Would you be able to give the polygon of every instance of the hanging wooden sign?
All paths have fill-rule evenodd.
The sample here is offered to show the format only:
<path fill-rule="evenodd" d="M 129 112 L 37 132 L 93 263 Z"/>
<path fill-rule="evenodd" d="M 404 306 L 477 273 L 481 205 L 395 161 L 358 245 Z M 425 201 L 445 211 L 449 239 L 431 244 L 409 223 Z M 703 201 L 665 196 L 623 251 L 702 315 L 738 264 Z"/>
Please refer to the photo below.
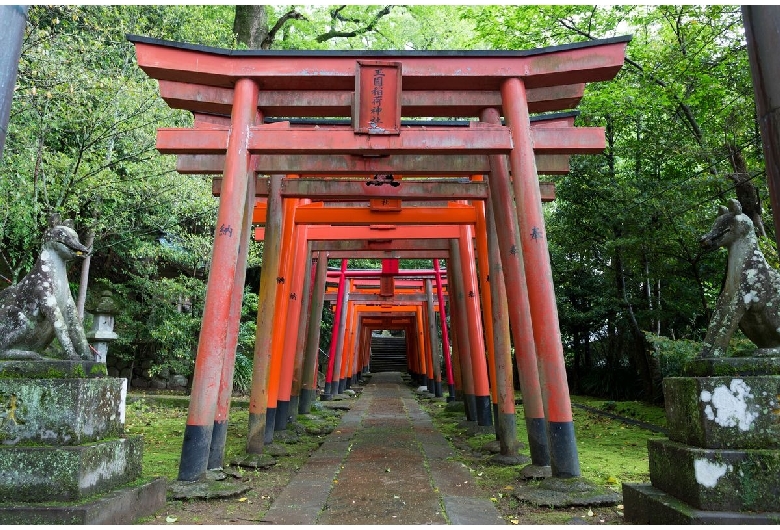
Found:
<path fill-rule="evenodd" d="M 356 133 L 378 135 L 400 135 L 401 109 L 401 63 L 397 62 L 373 61 L 357 61 L 355 100 L 353 107 L 353 122 Z"/>

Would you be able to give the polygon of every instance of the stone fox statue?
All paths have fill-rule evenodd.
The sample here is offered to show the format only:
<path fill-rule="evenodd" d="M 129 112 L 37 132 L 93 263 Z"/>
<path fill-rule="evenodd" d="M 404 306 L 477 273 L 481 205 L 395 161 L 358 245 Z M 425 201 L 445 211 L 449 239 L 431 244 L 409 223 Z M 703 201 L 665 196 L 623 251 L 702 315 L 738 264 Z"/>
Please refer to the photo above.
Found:
<path fill-rule="evenodd" d="M 754 356 L 780 356 L 780 274 L 768 264 L 758 246 L 753 224 L 749 217 L 743 214 L 740 203 L 732 198 L 726 207 L 720 207 L 718 216 L 710 232 L 701 237 L 701 247 L 709 251 L 724 246 L 728 249 L 728 261 L 726 281 L 719 298 L 704 341 L 701 357 L 718 357 L 726 355 L 729 342 L 737 326 L 758 347 Z"/>
<path fill-rule="evenodd" d="M 64 350 L 65 357 L 72 359 L 93 359 L 67 280 L 66 265 L 71 260 L 88 255 L 91 251 L 80 242 L 77 234 L 70 226 L 60 223 L 58 215 L 49 218 L 49 227 L 44 236 L 40 256 L 29 273 L 19 283 L 0 292 L 0 359 L 41 359 L 39 353 L 45 350 L 56 336 Z"/>

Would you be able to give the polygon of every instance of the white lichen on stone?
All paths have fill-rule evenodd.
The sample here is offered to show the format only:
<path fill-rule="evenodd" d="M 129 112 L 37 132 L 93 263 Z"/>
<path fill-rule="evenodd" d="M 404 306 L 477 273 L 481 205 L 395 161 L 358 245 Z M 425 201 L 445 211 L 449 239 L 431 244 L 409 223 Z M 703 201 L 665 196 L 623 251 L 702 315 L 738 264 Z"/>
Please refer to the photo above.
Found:
<path fill-rule="evenodd" d="M 753 290 L 751 290 L 751 291 L 745 294 L 743 298 L 744 304 L 748 304 L 752 302 L 758 302 L 759 300 L 757 291 Z"/>
<path fill-rule="evenodd" d="M 711 462 L 705 458 L 694 460 L 694 465 L 695 477 L 698 483 L 703 486 L 709 488 L 714 488 L 717 484 L 718 480 L 728 472 L 732 470 L 732 465 Z"/>
<path fill-rule="evenodd" d="M 85 490 L 92 488 L 103 482 L 109 481 L 123 475 L 127 468 L 127 461 L 125 457 L 124 445 L 117 445 L 113 450 L 112 455 L 98 462 L 92 467 L 87 469 L 83 469 L 79 477 L 79 488 Z"/>
<path fill-rule="evenodd" d="M 749 400 L 754 397 L 749 386 L 741 379 L 733 379 L 729 387 L 722 385 L 718 386 L 711 392 L 703 389 L 700 396 L 702 402 L 707 403 L 704 412 L 708 419 L 723 427 L 732 427 L 736 426 L 743 431 L 749 430 L 753 422 L 759 414 L 750 410 L 752 404 Z"/>

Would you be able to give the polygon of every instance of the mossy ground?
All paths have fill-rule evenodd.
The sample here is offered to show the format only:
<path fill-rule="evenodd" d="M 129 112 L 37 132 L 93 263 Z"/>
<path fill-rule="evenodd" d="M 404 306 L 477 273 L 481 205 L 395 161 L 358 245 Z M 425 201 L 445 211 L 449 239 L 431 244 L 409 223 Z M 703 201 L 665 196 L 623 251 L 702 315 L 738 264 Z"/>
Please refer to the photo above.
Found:
<path fill-rule="evenodd" d="M 564 524 L 577 517 L 582 517 L 588 524 L 624 524 L 622 506 L 610 507 L 582 507 L 553 509 L 529 504 L 518 500 L 512 494 L 520 481 L 520 470 L 523 466 L 501 466 L 490 462 L 491 453 L 483 448 L 496 437 L 492 434 L 471 435 L 466 427 L 461 426 L 463 412 L 447 412 L 445 403 L 423 400 L 423 405 L 433 418 L 434 423 L 459 452 L 458 459 L 471 470 L 475 481 L 490 497 L 505 520 L 511 524 Z M 631 425 L 627 425 L 615 419 L 574 407 L 573 414 L 582 477 L 594 484 L 621 492 L 623 482 L 649 482 L 649 461 L 647 451 L 647 439 L 660 437 L 657 433 Z M 573 403 L 582 403 L 594 408 L 661 427 L 666 426 L 664 408 L 650 406 L 637 402 L 614 402 L 588 398 L 572 397 Z M 521 441 L 528 440 L 522 406 L 517 406 L 517 438 Z M 528 454 L 526 450 L 520 450 L 520 454 Z"/>
<path fill-rule="evenodd" d="M 139 522 L 143 524 L 247 524 L 260 523 L 271 503 L 310 456 L 323 442 L 326 436 L 302 432 L 296 443 L 281 444 L 289 454 L 275 457 L 277 464 L 270 468 L 257 470 L 237 468 L 229 468 L 238 475 L 227 480 L 248 485 L 251 489 L 244 494 L 233 498 L 183 501 L 169 499 L 164 511 Z M 173 483 L 177 478 L 184 430 L 187 418 L 188 400 L 186 396 L 167 393 L 162 395 L 140 394 L 129 396 L 127 409 L 126 432 L 130 434 L 140 434 L 144 436 L 143 478 L 162 477 Z M 246 398 L 235 398 L 231 409 L 224 459 L 226 467 L 235 459 L 245 455 L 246 439 L 249 417 Z M 312 419 L 299 415 L 297 422 L 302 426 L 337 426 L 343 411 L 312 410 Z"/>
<path fill-rule="evenodd" d="M 491 454 L 482 447 L 496 437 L 491 434 L 470 435 L 466 429 L 458 426 L 463 420 L 463 412 L 447 413 L 444 403 L 421 399 L 421 404 L 430 414 L 435 424 L 456 448 L 457 459 L 469 468 L 476 484 L 491 498 L 506 521 L 511 524 L 564 524 L 579 516 L 590 524 L 623 524 L 622 506 L 604 508 L 586 507 L 552 509 L 530 505 L 515 498 L 512 493 L 519 481 L 520 466 L 500 466 L 490 462 Z M 204 501 L 168 501 L 165 512 L 141 522 L 145 524 L 249 524 L 261 522 L 273 499 L 285 486 L 310 455 L 322 442 L 325 436 L 303 433 L 298 444 L 284 444 L 290 455 L 277 457 L 277 464 L 266 470 L 242 470 L 240 480 L 248 483 L 252 489 L 238 498 Z M 647 439 L 660 437 L 656 433 L 575 407 L 573 412 L 582 476 L 595 484 L 608 487 L 620 493 L 622 482 L 649 482 Z M 184 428 L 186 424 L 188 400 L 183 396 L 168 395 L 163 398 L 131 396 L 127 409 L 127 433 L 144 435 L 143 478 L 162 476 L 172 481 L 177 477 Z M 662 427 L 666 424 L 663 409 L 634 402 L 612 402 L 572 397 L 572 401 Z M 236 399 L 231 411 L 226 448 L 226 463 L 244 453 L 248 420 L 246 400 Z M 337 425 L 341 413 L 332 411 L 313 411 L 314 419 L 299 417 L 298 422 L 305 427 L 308 423 Z M 527 440 L 522 408 L 518 406 L 517 434 L 519 441 Z"/>

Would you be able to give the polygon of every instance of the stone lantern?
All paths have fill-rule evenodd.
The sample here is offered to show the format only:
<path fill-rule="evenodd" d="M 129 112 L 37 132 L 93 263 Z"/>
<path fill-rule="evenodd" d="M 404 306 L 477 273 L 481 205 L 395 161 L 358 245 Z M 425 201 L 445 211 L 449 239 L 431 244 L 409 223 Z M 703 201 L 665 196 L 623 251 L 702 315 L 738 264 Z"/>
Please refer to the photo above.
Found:
<path fill-rule="evenodd" d="M 114 315 L 117 313 L 116 306 L 113 300 L 111 291 L 106 290 L 101 293 L 100 301 L 91 312 L 93 315 L 93 325 L 91 330 L 87 334 L 87 339 L 95 351 L 96 357 L 96 362 L 106 363 L 108 343 L 118 338 L 117 334 L 113 331 L 115 320 Z"/>

